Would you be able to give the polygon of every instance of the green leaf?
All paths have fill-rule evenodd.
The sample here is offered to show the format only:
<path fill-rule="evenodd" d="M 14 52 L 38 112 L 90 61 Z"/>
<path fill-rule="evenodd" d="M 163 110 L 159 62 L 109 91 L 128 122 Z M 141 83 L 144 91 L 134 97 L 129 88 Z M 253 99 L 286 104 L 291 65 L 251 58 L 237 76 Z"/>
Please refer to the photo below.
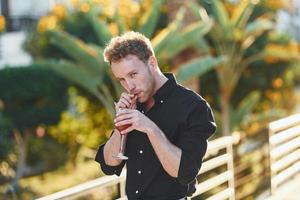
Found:
<path fill-rule="evenodd" d="M 192 12 L 198 21 L 199 20 L 205 22 L 213 20 L 208 16 L 208 15 L 206 11 L 203 7 L 199 6 L 198 4 L 191 1 L 189 2 L 188 3 L 188 7 Z"/>
<path fill-rule="evenodd" d="M 102 61 L 103 57 L 103 53 L 104 51 L 102 47 L 98 45 L 92 44 L 94 43 L 89 43 L 88 46 L 95 50 L 96 54 L 95 57 L 101 59 L 101 64 L 103 62 L 105 61 L 103 59 Z"/>
<path fill-rule="evenodd" d="M 112 116 L 114 116 L 115 112 L 114 97 L 113 99 L 112 93 L 113 92 L 109 91 L 108 85 L 104 84 L 100 84 L 99 86 L 98 84 L 98 92 L 99 90 L 98 96 L 99 94 L 103 95 L 106 100 L 106 104 L 107 104 L 106 108 L 107 108 L 109 112 L 113 114 Z"/>
<path fill-rule="evenodd" d="M 199 38 L 192 46 L 196 48 L 201 54 L 208 54 L 209 52 L 210 47 L 207 41 L 203 38 Z"/>
<path fill-rule="evenodd" d="M 90 22 L 96 34 L 98 40 L 100 44 L 101 45 L 105 45 L 111 40 L 112 36 L 112 35 L 109 29 L 108 30 L 108 25 L 103 21 L 98 18 L 97 15 L 93 14 L 89 14 L 91 15 L 88 15 L 89 22 Z"/>
<path fill-rule="evenodd" d="M 206 56 L 204 57 L 198 58 L 191 60 L 191 61 L 180 66 L 180 70 L 178 71 L 177 76 L 178 81 L 183 82 L 197 76 L 200 76 L 212 69 L 216 67 L 221 63 L 225 61 L 225 57 L 223 56 L 222 56 L 215 58 L 210 56 Z"/>
<path fill-rule="evenodd" d="M 243 28 L 249 19 L 251 15 L 254 6 L 251 2 L 251 0 L 243 0 L 245 1 L 240 1 L 237 7 L 234 10 L 231 19 L 230 18 L 231 25 L 233 28 L 234 29 L 239 28 Z"/>
<path fill-rule="evenodd" d="M 119 35 L 121 35 L 126 32 L 126 28 L 125 23 L 121 15 L 120 14 L 118 9 L 116 9 L 115 12 L 114 17 L 113 17 L 115 21 L 117 24 L 119 32 Z"/>
<path fill-rule="evenodd" d="M 163 48 L 174 35 L 179 28 L 182 22 L 184 16 L 185 10 L 186 9 L 181 8 L 177 14 L 176 17 L 175 21 L 174 21 L 167 26 L 167 27 L 162 30 L 151 40 L 153 48 L 157 56 L 158 55 L 159 57 L 160 53 L 160 52 Z"/>
<path fill-rule="evenodd" d="M 91 74 L 89 73 L 85 70 L 81 68 L 79 68 L 77 64 L 70 62 L 66 60 L 62 60 L 58 61 L 54 60 L 50 60 L 48 61 L 42 61 L 38 62 L 39 65 L 45 67 L 49 68 L 55 71 L 63 76 L 72 82 L 83 87 L 87 90 L 92 94 L 95 95 L 95 94 L 97 90 L 97 85 L 101 83 L 101 79 L 93 79 L 91 78 Z"/>
<path fill-rule="evenodd" d="M 112 116 L 114 115 L 114 111 L 113 100 L 111 96 L 112 95 L 107 95 L 107 93 L 101 93 L 99 92 L 99 88 L 104 87 L 103 85 L 103 81 L 100 76 L 96 74 L 92 74 L 88 71 L 86 70 L 84 66 L 81 66 L 63 59 L 59 61 L 55 60 L 41 61 L 37 63 L 42 67 L 50 68 L 51 69 L 65 77 L 67 79 L 86 90 L 87 91 L 91 94 L 98 98 L 100 102 L 104 105 L 111 115 Z"/>
<path fill-rule="evenodd" d="M 237 109 L 232 112 L 231 115 L 232 115 L 231 118 L 232 127 L 240 127 L 240 125 L 245 118 L 252 113 L 255 107 L 258 103 L 261 95 L 260 94 L 259 92 L 255 91 L 253 92 L 252 92 L 243 99 L 240 103 Z"/>
<path fill-rule="evenodd" d="M 246 35 L 256 35 L 261 33 L 262 32 L 272 29 L 274 25 L 270 20 L 264 19 L 257 19 L 246 25 L 245 31 Z"/>
<path fill-rule="evenodd" d="M 103 70 L 100 66 L 104 65 L 103 56 L 99 57 L 98 56 L 97 50 L 94 49 L 75 37 L 63 31 L 53 30 L 48 32 L 50 39 L 51 43 L 61 49 L 72 58 L 78 62 L 82 64 L 87 66 L 93 73 L 99 74 L 103 72 Z"/>
<path fill-rule="evenodd" d="M 170 58 L 189 46 L 193 46 L 199 40 L 207 33 L 208 33 L 210 29 L 212 26 L 212 21 L 209 22 L 211 23 L 196 22 L 188 26 L 181 32 L 180 33 L 173 36 L 164 47 L 163 50 L 162 54 L 166 55 L 163 57 L 167 58 Z"/>
<path fill-rule="evenodd" d="M 189 2 L 188 3 L 188 7 L 192 12 L 198 21 L 199 20 L 203 20 L 201 15 L 200 13 L 200 9 L 201 7 L 196 3 L 191 1 Z"/>
<path fill-rule="evenodd" d="M 225 36 L 227 36 L 229 33 L 230 28 L 229 17 L 225 7 L 221 1 L 217 0 L 211 0 L 213 12 L 213 16 L 220 25 L 225 32 Z"/>
<path fill-rule="evenodd" d="M 143 15 L 139 23 L 139 27 L 137 31 L 143 34 L 147 37 L 150 38 L 152 35 L 154 31 L 159 18 L 160 12 L 160 8 L 163 1 L 164 0 L 157 0 L 153 1 L 153 4 L 150 10 Z"/>
<path fill-rule="evenodd" d="M 116 90 L 116 94 L 119 95 L 124 91 L 124 88 L 118 83 L 120 82 L 118 82 L 113 78 L 111 79 L 114 89 L 115 92 Z"/>

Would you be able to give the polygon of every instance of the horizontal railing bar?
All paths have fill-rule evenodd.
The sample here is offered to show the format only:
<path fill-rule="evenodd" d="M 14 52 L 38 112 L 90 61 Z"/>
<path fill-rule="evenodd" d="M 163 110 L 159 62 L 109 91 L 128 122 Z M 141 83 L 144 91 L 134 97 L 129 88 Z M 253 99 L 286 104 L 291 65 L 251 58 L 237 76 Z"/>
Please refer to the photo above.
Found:
<path fill-rule="evenodd" d="M 125 179 L 125 174 L 123 171 L 122 174 L 121 173 L 120 177 L 114 176 L 107 176 L 101 177 L 91 181 L 81 184 L 75 186 L 58 192 L 52 194 L 36 199 L 37 200 L 56 200 L 61 199 L 79 194 L 92 189 L 100 187 L 106 187 L 118 183 L 123 179 Z"/>
<path fill-rule="evenodd" d="M 295 163 L 290 167 L 283 171 L 277 175 L 271 180 L 273 184 L 277 186 L 283 182 L 288 178 L 295 174 L 299 171 L 300 171 L 300 161 L 296 162 L 298 163 Z"/>
<path fill-rule="evenodd" d="M 297 150 L 288 155 L 277 161 L 272 164 L 271 163 L 271 168 L 272 172 L 276 173 L 281 170 L 285 168 L 291 164 L 299 160 L 300 160 L 300 149 Z"/>
<path fill-rule="evenodd" d="M 194 195 L 192 196 L 196 196 L 201 194 L 217 186 L 230 180 L 233 175 L 233 172 L 231 171 L 226 171 L 222 173 L 207 180 L 200 183 L 196 186 L 196 191 Z"/>
<path fill-rule="evenodd" d="M 208 198 L 205 199 L 208 200 L 222 200 L 227 199 L 232 196 L 234 195 L 234 190 L 232 188 L 228 188 L 226 189 L 221 191 Z"/>
<path fill-rule="evenodd" d="M 222 149 L 226 148 L 227 146 L 231 146 L 233 143 L 233 137 L 231 136 L 224 136 L 222 137 L 208 142 L 208 146 L 207 151 L 204 158 L 206 158 L 212 155 L 216 154 Z"/>
<path fill-rule="evenodd" d="M 227 153 L 222 155 L 208 160 L 203 163 L 199 173 L 197 173 L 199 174 L 197 175 L 202 174 L 208 171 L 223 165 L 228 163 L 232 157 L 233 156 L 229 156 L 231 155 Z"/>
<path fill-rule="evenodd" d="M 300 147 L 300 136 L 296 138 L 271 150 L 270 155 L 272 160 L 276 159 L 289 152 L 296 148 Z"/>
<path fill-rule="evenodd" d="M 300 135 L 300 125 L 292 128 L 290 128 L 288 129 L 277 133 L 277 134 L 272 135 L 270 138 L 270 145 L 275 146 L 280 143 L 287 141 L 299 135 Z"/>
<path fill-rule="evenodd" d="M 300 114 L 296 114 L 291 116 L 275 121 L 270 123 L 269 126 L 269 130 L 273 131 L 271 132 L 276 132 L 281 130 L 286 129 L 289 127 L 294 126 L 300 124 Z"/>
<path fill-rule="evenodd" d="M 129 199 L 125 196 L 126 197 L 122 197 L 115 200 L 127 200 Z"/>

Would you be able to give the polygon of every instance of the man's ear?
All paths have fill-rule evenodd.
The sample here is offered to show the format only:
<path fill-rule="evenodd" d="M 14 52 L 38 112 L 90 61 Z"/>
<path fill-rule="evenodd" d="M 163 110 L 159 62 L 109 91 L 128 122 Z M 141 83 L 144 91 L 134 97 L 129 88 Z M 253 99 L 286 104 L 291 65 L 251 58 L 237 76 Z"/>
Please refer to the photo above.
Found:
<path fill-rule="evenodd" d="M 150 66 L 151 70 L 156 71 L 157 69 L 158 63 L 157 65 L 157 60 L 154 56 L 150 56 L 148 60 L 148 65 Z"/>

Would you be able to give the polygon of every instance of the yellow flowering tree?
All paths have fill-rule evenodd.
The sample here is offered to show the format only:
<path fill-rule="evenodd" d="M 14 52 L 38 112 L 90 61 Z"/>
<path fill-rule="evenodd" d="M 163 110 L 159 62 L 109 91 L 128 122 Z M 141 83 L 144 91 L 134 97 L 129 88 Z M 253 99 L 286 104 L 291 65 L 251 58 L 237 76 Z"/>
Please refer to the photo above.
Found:
<path fill-rule="evenodd" d="M 4 31 L 6 26 L 5 17 L 2 15 L 0 15 L 0 33 Z"/>

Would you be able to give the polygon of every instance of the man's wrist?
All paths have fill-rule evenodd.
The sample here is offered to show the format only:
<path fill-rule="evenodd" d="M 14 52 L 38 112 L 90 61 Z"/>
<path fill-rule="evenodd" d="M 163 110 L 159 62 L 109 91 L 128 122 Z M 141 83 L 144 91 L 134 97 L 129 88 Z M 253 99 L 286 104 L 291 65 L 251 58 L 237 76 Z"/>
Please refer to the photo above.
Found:
<path fill-rule="evenodd" d="M 146 132 L 147 136 L 150 137 L 156 135 L 160 130 L 158 126 L 153 122 L 152 122 L 150 126 L 148 128 Z"/>

